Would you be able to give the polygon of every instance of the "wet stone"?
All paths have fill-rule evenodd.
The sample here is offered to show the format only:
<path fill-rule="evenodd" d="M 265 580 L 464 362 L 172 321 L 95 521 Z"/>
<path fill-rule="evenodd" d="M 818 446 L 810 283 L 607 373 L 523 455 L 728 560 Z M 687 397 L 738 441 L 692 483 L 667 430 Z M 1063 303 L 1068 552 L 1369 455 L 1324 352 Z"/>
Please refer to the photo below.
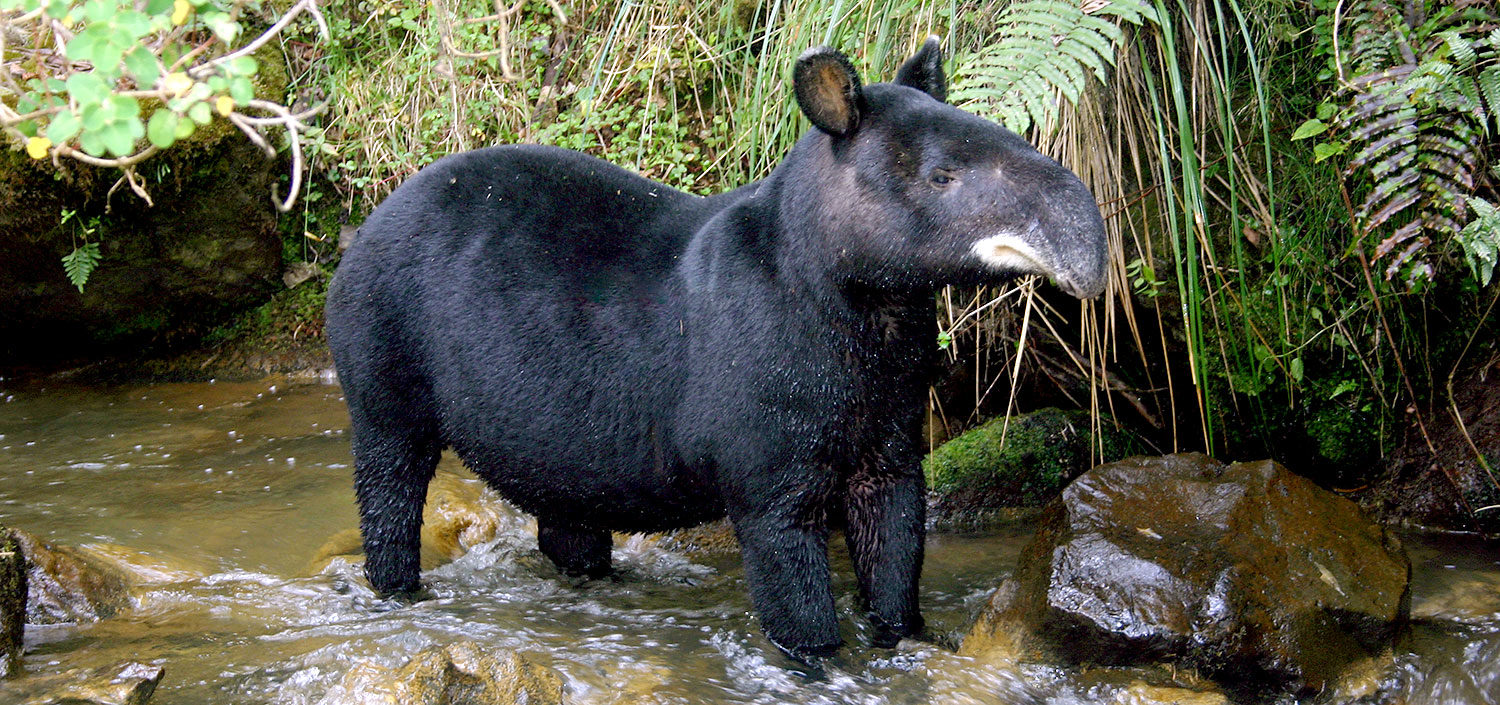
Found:
<path fill-rule="evenodd" d="M 114 566 L 75 548 L 48 543 L 24 531 L 12 530 L 22 552 L 29 561 L 26 623 L 38 625 L 91 622 L 111 616 L 131 603 L 127 574 Z"/>
<path fill-rule="evenodd" d="M 1034 541 L 1022 553 L 1014 579 L 995 593 L 963 647 L 966 652 L 981 653 L 992 643 L 1005 646 L 1021 643 L 1074 662 L 1113 665 L 1168 663 L 1193 669 L 1241 691 L 1310 693 L 1332 685 L 1349 666 L 1382 653 L 1405 624 L 1410 612 L 1410 564 L 1398 540 L 1348 502 L 1269 461 L 1227 465 L 1197 453 L 1151 458 L 1135 458 L 1096 468 L 1077 479 L 1044 512 Z"/>
<path fill-rule="evenodd" d="M 430 570 L 461 557 L 478 545 L 494 540 L 502 522 L 500 499 L 477 480 L 440 469 L 430 484 L 423 512 L 420 561 L 422 570 Z M 351 528 L 329 538 L 315 553 L 306 571 L 310 573 L 320 573 L 333 558 L 362 556 L 363 550 L 361 536 L 358 528 Z"/>
<path fill-rule="evenodd" d="M 0 702 L 13 702 L 22 705 L 144 705 L 149 702 L 165 673 L 165 669 L 160 666 L 134 662 L 128 662 L 101 669 L 77 669 L 55 674 L 35 676 L 0 684 Z"/>
<path fill-rule="evenodd" d="M 372 705 L 376 703 L 400 703 L 408 705 L 560 705 L 564 702 L 562 678 L 550 668 L 538 665 L 515 653 L 491 653 L 478 643 L 466 640 L 420 652 L 402 667 L 393 669 L 368 662 L 357 663 L 333 689 L 320 701 L 320 705 Z"/>
<path fill-rule="evenodd" d="M 669 531 L 657 535 L 660 539 L 658 545 L 663 549 L 696 557 L 739 554 L 740 549 L 733 527 L 727 518 L 691 527 Z"/>
<path fill-rule="evenodd" d="M 0 528 L 0 680 L 20 673 L 27 599 L 27 578 L 26 561 L 19 544 L 10 531 Z"/>

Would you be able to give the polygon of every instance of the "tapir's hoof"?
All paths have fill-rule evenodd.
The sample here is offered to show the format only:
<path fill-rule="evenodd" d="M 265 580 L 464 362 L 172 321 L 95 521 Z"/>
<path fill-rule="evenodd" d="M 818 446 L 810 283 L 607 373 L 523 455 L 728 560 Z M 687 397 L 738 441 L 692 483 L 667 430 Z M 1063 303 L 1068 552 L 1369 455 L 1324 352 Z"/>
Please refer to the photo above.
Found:
<path fill-rule="evenodd" d="M 871 642 L 874 647 L 881 648 L 895 648 L 901 639 L 920 635 L 924 629 L 924 620 L 919 616 L 905 623 L 889 624 L 872 616 L 871 620 L 873 631 Z"/>

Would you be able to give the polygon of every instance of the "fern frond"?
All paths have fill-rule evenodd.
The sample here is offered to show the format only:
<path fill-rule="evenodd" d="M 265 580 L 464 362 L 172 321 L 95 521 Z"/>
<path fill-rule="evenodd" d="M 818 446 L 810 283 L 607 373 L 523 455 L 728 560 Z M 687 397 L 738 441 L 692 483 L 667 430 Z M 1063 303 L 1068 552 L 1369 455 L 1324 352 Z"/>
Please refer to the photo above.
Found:
<path fill-rule="evenodd" d="M 65 273 L 69 281 L 82 293 L 89 277 L 96 268 L 102 258 L 99 243 L 90 242 L 78 247 L 61 258 Z"/>
<path fill-rule="evenodd" d="M 1477 53 L 1473 44 L 1456 30 L 1447 30 L 1440 34 L 1456 64 L 1461 67 L 1473 66 L 1477 61 Z"/>
<path fill-rule="evenodd" d="M 951 96 L 954 102 L 995 119 L 1018 132 L 1049 121 L 1058 107 L 1058 96 L 1076 104 L 1092 77 L 1104 81 L 1115 61 L 1116 48 L 1125 36 L 1119 22 L 1139 23 L 1155 15 L 1147 15 L 1145 6 L 1133 0 L 1118 0 L 1087 13 L 1074 1 L 1050 0 L 1020 0 L 1007 7 L 994 21 L 1001 30 L 982 50 L 960 62 Z"/>

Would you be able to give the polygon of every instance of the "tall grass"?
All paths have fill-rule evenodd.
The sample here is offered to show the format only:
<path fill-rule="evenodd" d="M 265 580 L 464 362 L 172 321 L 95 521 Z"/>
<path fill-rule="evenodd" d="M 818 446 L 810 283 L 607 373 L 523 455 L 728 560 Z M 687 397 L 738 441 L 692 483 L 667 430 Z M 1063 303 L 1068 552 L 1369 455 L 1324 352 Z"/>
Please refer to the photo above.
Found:
<path fill-rule="evenodd" d="M 1428 312 L 1415 295 L 1366 279 L 1352 249 L 1348 189 L 1364 189 L 1287 137 L 1324 96 L 1308 67 L 1322 60 L 1306 34 L 1288 37 L 1277 28 L 1307 23 L 1298 6 L 1257 0 L 1031 0 L 1028 11 L 1108 17 L 1108 61 L 1100 77 L 1054 92 L 1027 110 L 1026 137 L 1074 171 L 1092 188 L 1106 217 L 1111 256 L 1107 298 L 1079 305 L 1027 282 L 999 290 L 943 291 L 938 304 L 951 373 L 932 396 L 936 423 L 948 433 L 1023 404 L 1058 403 L 1090 408 L 1149 432 L 1162 450 L 1198 449 L 1224 453 L 1290 453 L 1311 442 L 1320 418 L 1393 419 L 1421 390 L 1397 384 L 1396 362 L 1405 357 L 1429 381 L 1445 373 L 1426 369 Z M 299 86 L 308 99 L 333 98 L 317 153 L 325 190 L 349 213 L 364 213 L 406 176 L 443 154 L 489 144 L 532 141 L 580 149 L 691 192 L 712 193 L 764 177 L 806 127 L 789 92 L 788 73 L 796 57 L 811 45 L 830 44 L 848 53 L 868 81 L 885 80 L 929 33 L 943 37 L 955 88 L 976 84 L 982 53 L 1005 43 L 1009 0 L 726 0 L 708 3 L 613 0 L 486 2 L 479 0 L 331 0 L 335 43 L 321 51 L 293 41 L 288 50 L 301 66 Z M 982 114 L 993 106 L 975 99 L 964 106 Z"/>

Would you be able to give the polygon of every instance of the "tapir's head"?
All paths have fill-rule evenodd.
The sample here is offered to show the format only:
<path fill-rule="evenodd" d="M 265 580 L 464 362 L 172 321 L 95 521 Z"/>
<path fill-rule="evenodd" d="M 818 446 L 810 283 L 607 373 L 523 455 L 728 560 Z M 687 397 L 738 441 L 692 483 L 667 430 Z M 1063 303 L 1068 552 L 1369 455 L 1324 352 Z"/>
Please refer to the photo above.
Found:
<path fill-rule="evenodd" d="M 994 123 L 947 104 L 941 50 L 935 36 L 902 65 L 894 82 L 863 86 L 847 57 L 829 48 L 812 48 L 798 59 L 793 76 L 798 105 L 816 127 L 793 151 L 798 165 L 789 184 L 795 206 L 816 221 L 816 228 L 826 239 L 821 245 L 855 278 L 894 284 L 925 285 L 991 283 L 1026 274 L 1043 275 L 1072 295 L 1083 299 L 1101 294 L 1105 285 L 1106 242 L 1101 216 L 1092 194 L 1073 173 L 1034 149 L 1018 135 Z"/>

